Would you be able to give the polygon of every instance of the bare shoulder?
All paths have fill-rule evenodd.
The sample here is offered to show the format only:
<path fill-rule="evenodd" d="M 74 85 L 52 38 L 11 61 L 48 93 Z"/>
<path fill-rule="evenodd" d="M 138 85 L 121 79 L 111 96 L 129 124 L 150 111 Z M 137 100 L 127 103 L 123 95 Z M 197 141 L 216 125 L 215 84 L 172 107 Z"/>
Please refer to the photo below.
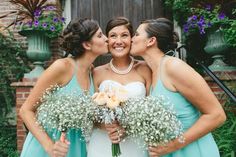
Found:
<path fill-rule="evenodd" d="M 109 65 L 107 64 L 103 65 L 97 67 L 93 69 L 93 78 L 95 86 L 95 88 L 98 88 L 99 85 L 106 75 L 109 70 Z"/>
<path fill-rule="evenodd" d="M 64 58 L 62 59 L 58 59 L 52 63 L 49 67 L 50 69 L 62 72 L 64 72 L 68 71 L 68 68 L 71 69 L 73 62 L 72 64 L 73 60 L 69 58 Z"/>
<path fill-rule="evenodd" d="M 196 71 L 190 66 L 186 63 L 180 59 L 175 57 L 168 56 L 168 58 L 166 60 L 164 64 L 165 70 L 166 71 L 168 75 L 173 76 L 184 76 L 188 74 L 189 73 L 196 73 Z"/>
<path fill-rule="evenodd" d="M 106 75 L 109 70 L 109 65 L 107 64 L 103 65 L 97 67 L 93 69 L 93 76 L 94 80 L 100 82 L 100 80 L 102 80 Z"/>
<path fill-rule="evenodd" d="M 42 78 L 52 78 L 58 84 L 65 84 L 71 77 L 73 73 L 74 67 L 74 62 L 72 58 L 65 58 L 61 59 L 58 59 L 55 61 L 47 68 L 42 76 Z"/>
<path fill-rule="evenodd" d="M 137 62 L 135 66 L 135 68 L 139 71 L 145 71 L 148 70 L 146 71 L 151 72 L 151 70 L 145 61 L 137 60 Z"/>
<path fill-rule="evenodd" d="M 93 75 L 98 75 L 99 73 L 99 75 L 103 73 L 106 73 L 109 69 L 108 64 L 104 64 L 106 65 L 102 65 L 94 68 L 93 71 Z"/>
<path fill-rule="evenodd" d="M 136 62 L 135 68 L 138 74 L 144 78 L 147 83 L 148 81 L 148 85 L 151 81 L 152 72 L 151 70 L 145 61 L 137 61 L 137 64 Z"/>

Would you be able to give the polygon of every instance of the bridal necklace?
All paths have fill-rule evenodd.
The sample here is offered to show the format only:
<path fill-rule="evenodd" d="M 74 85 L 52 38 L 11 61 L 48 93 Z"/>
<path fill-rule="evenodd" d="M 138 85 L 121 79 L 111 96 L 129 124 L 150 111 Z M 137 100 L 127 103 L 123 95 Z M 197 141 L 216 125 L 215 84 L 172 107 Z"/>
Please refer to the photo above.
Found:
<path fill-rule="evenodd" d="M 131 60 L 131 61 L 127 69 L 121 70 L 117 69 L 113 64 L 113 62 L 112 64 L 113 59 L 111 59 L 110 64 L 109 62 L 112 71 L 118 74 L 123 75 L 124 75 L 130 72 L 134 64 L 134 58 L 130 56 Z"/>

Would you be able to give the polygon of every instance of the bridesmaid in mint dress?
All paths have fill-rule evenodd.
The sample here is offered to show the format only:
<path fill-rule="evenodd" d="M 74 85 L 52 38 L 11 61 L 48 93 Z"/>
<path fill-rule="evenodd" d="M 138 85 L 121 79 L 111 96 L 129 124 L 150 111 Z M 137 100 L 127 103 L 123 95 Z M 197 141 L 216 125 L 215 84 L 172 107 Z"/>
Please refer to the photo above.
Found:
<path fill-rule="evenodd" d="M 29 130 L 29 132 L 27 136 L 21 153 L 21 157 L 71 157 L 86 157 L 87 154 L 86 149 L 86 144 L 81 134 L 81 130 L 71 129 L 65 134 L 61 134 L 58 130 L 49 131 L 41 129 L 37 124 L 35 119 L 36 103 L 42 95 L 44 91 L 52 85 L 61 85 L 62 87 L 57 94 L 60 95 L 65 95 L 73 92 L 80 93 L 86 89 L 92 96 L 94 92 L 93 80 L 90 72 L 92 63 L 98 56 L 108 52 L 107 45 L 107 37 L 102 33 L 101 29 L 96 21 L 89 19 L 78 19 L 78 18 L 71 21 L 63 33 L 61 46 L 67 53 L 70 57 L 59 59 L 49 66 L 38 80 L 32 91 L 20 110 L 20 115 Z"/>
<path fill-rule="evenodd" d="M 134 37 L 132 39 L 132 43 L 131 54 L 134 55 L 142 56 L 149 66 L 151 68 L 153 76 L 151 94 L 153 96 L 162 95 L 168 98 L 168 100 L 172 103 L 178 119 L 182 122 L 184 134 L 183 135 L 185 139 L 184 142 L 178 139 L 174 139 L 165 146 L 149 147 L 149 153 L 150 157 L 220 157 L 220 155 L 216 144 L 210 132 L 224 122 L 226 118 L 223 108 L 202 77 L 188 65 L 178 58 L 164 55 L 165 53 L 176 47 L 175 39 L 177 39 L 176 33 L 173 30 L 173 26 L 172 22 L 164 18 L 157 19 L 143 21 L 139 26 Z"/>

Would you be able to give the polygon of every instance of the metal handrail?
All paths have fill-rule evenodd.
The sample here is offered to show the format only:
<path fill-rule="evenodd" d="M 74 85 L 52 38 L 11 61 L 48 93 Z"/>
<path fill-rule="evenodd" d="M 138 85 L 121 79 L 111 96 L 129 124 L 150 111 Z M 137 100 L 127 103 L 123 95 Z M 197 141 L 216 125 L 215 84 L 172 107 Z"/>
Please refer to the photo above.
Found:
<path fill-rule="evenodd" d="M 236 102 L 236 97 L 232 91 L 216 76 L 210 69 L 197 59 L 195 57 L 194 60 L 196 63 L 197 64 L 201 66 L 204 70 L 216 83 L 234 102 Z M 185 45 L 182 45 L 175 50 L 179 52 L 180 50 L 180 49 L 184 48 L 186 51 Z"/>

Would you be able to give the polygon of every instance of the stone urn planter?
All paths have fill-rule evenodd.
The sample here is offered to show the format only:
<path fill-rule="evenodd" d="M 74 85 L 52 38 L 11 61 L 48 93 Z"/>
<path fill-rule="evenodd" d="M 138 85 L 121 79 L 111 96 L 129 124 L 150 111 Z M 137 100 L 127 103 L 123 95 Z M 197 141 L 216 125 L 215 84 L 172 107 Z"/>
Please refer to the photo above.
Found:
<path fill-rule="evenodd" d="M 235 70 L 236 68 L 231 66 L 228 66 L 225 62 L 224 64 L 223 58 L 224 60 L 224 54 L 226 54 L 229 50 L 229 45 L 226 41 L 223 31 L 220 29 L 216 29 L 218 30 L 209 30 L 207 37 L 207 41 L 205 46 L 204 48 L 205 52 L 211 55 L 213 59 L 213 63 L 208 67 L 213 71 L 220 71 Z"/>
<path fill-rule="evenodd" d="M 24 75 L 24 78 L 32 79 L 33 78 L 38 78 L 44 70 L 43 66 L 44 66 L 45 61 L 49 60 L 51 56 L 50 45 L 50 39 L 46 36 L 45 35 L 46 32 L 38 30 L 23 30 L 19 32 L 19 34 L 24 36 L 27 37 L 28 47 L 27 52 L 27 56 L 33 63 L 35 67 L 34 68 L 32 71 Z"/>

